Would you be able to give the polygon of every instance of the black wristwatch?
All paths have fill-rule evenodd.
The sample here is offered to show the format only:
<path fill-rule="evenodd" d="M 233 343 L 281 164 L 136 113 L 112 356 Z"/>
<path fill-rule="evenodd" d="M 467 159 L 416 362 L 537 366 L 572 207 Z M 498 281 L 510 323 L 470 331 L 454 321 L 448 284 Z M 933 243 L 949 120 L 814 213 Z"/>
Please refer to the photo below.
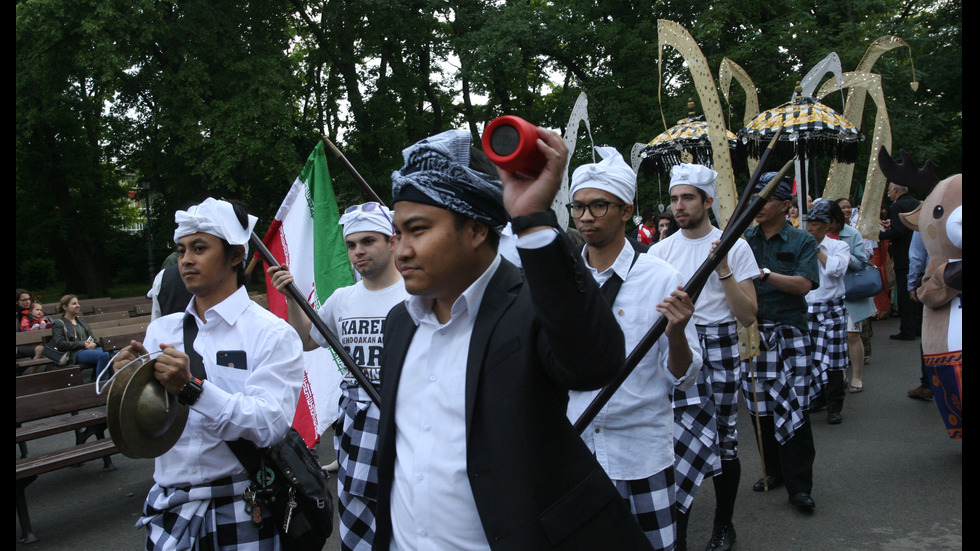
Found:
<path fill-rule="evenodd" d="M 200 397 L 203 391 L 202 380 L 193 377 L 181 390 L 178 396 L 178 401 L 182 404 L 189 406 L 194 404 Z"/>
<path fill-rule="evenodd" d="M 763 268 L 762 270 L 763 274 L 762 279 L 761 277 L 760 282 L 763 282 L 767 281 L 770 276 L 771 272 L 771 270 L 767 268 Z"/>
<path fill-rule="evenodd" d="M 556 213 L 551 209 L 546 211 L 534 213 L 530 215 L 520 216 L 511 219 L 512 232 L 516 235 L 531 227 L 540 226 L 547 226 L 559 228 L 559 225 Z"/>

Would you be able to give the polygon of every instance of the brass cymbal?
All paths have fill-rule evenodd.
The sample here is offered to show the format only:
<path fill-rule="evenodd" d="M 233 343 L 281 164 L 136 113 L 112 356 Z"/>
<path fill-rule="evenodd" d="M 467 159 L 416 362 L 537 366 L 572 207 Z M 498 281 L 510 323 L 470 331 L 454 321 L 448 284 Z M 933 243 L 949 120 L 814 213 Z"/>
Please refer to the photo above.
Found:
<path fill-rule="evenodd" d="M 131 362 L 118 371 L 112 378 L 109 384 L 106 405 L 107 423 L 110 437 L 122 454 L 128 457 L 134 457 L 130 448 L 122 437 L 119 419 L 119 407 L 124 390 L 136 369 L 145 362 L 140 360 Z"/>
<path fill-rule="evenodd" d="M 155 359 L 141 363 L 136 362 L 117 373 L 107 398 L 107 421 L 111 436 L 122 454 L 132 458 L 155 458 L 169 450 L 179 438 L 186 423 L 189 408 L 179 403 L 176 397 L 169 395 L 163 386 L 153 375 Z"/>

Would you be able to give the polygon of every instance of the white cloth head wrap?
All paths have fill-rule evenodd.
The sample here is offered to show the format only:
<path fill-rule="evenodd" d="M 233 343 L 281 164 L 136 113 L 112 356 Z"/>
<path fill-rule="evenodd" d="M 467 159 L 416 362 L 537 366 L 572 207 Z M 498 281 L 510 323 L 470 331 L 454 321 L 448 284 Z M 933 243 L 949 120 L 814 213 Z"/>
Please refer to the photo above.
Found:
<path fill-rule="evenodd" d="M 678 185 L 689 185 L 697 188 L 703 191 L 709 197 L 716 198 L 716 180 L 718 173 L 710 168 L 702 165 L 694 164 L 682 163 L 672 168 L 669 190 Z"/>
<path fill-rule="evenodd" d="M 178 226 L 174 233 L 174 240 L 175 244 L 182 237 L 196 233 L 207 233 L 223 239 L 232 245 L 244 245 L 246 258 L 248 253 L 248 244 L 255 225 L 258 219 L 252 215 L 247 215 L 248 227 L 242 227 L 231 203 L 209 197 L 199 204 L 191 207 L 185 211 L 179 209 L 175 214 L 175 221 Z"/>
<path fill-rule="evenodd" d="M 343 236 L 346 238 L 349 234 L 367 231 L 378 232 L 389 236 L 393 235 L 392 220 L 393 216 L 393 212 L 386 207 L 377 203 L 366 203 L 365 205 L 374 205 L 373 210 L 367 211 L 364 210 L 364 205 L 359 205 L 357 209 L 343 214 L 339 220 L 339 224 L 343 226 Z"/>
<path fill-rule="evenodd" d="M 620 199 L 625 203 L 632 204 L 636 193 L 637 181 L 636 175 L 630 165 L 625 162 L 621 154 L 617 152 L 615 148 L 596 146 L 595 149 L 603 159 L 602 162 L 582 165 L 575 170 L 572 176 L 572 181 L 569 191 L 569 199 L 573 198 L 576 192 L 581 189 L 590 188 L 597 189 L 608 192 Z"/>

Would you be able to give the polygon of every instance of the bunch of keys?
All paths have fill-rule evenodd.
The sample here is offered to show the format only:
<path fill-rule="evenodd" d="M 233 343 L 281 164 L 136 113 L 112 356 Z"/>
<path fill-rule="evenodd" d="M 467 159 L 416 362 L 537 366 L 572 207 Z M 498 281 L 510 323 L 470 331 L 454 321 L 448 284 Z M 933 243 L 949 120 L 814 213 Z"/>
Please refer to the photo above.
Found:
<path fill-rule="evenodd" d="M 283 533 L 288 533 L 292 515 L 294 510 L 297 506 L 295 495 L 295 487 L 290 486 L 288 495 L 289 499 L 287 506 L 288 507 L 286 517 L 283 528 Z"/>
<path fill-rule="evenodd" d="M 256 493 L 250 484 L 244 491 L 242 495 L 245 507 L 245 512 L 251 515 L 251 520 L 257 527 L 261 526 L 262 520 L 262 511 Z"/>

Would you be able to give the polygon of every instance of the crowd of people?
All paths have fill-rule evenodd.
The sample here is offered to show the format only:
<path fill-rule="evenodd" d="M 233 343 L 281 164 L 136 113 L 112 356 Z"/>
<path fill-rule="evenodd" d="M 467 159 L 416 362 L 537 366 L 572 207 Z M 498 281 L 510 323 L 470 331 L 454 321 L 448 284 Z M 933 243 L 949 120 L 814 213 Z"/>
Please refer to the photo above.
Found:
<path fill-rule="evenodd" d="M 796 221 L 791 177 L 779 180 L 748 231 L 715 266 L 695 303 L 682 287 L 718 245 L 723 233 L 710 214 L 717 195 L 715 170 L 686 162 L 671 170 L 670 208 L 658 214 L 647 208 L 634 235 L 627 232 L 636 199 L 637 176 L 615 148 L 596 147 L 602 160 L 575 168 L 566 207 L 575 228 L 563 231 L 550 207 L 559 189 L 569 150 L 557 134 L 538 128 L 538 148 L 546 163 L 533 180 L 495 167 L 464 131 L 445 131 L 404 149 L 404 166 L 392 175 L 392 205 L 352 204 L 339 220 L 357 283 L 334 292 L 316 313 L 382 399 L 376 405 L 356 377 L 345 371 L 334 437 L 338 463 L 339 532 L 342 549 L 687 549 L 687 524 L 699 487 L 710 477 L 715 489 L 714 526 L 706 550 L 731 550 L 737 540 L 733 517 L 741 473 L 737 427 L 739 394 L 761 436 L 759 448 L 766 475 L 752 485 L 759 493 L 784 486 L 791 506 L 813 512 L 813 414 L 826 408 L 828 424 L 841 424 L 845 392 L 862 392 L 866 326 L 878 312 L 874 299 L 849 300 L 843 274 L 876 258 L 873 244 L 854 229 L 854 201 L 817 199 Z M 155 459 L 153 482 L 136 525 L 146 529 L 147 549 L 205 544 L 226 549 L 244 541 L 274 548 L 279 536 L 265 509 L 255 523 L 242 515 L 249 474 L 224 443 L 244 437 L 262 448 L 280 440 L 290 428 L 303 380 L 303 351 L 330 345 L 285 290 L 294 281 L 287 265 L 268 269 L 274 289 L 287 295 L 288 323 L 251 302 L 245 290 L 244 261 L 256 219 L 239 203 L 210 198 L 175 215 L 176 267 L 160 273 L 151 294 L 162 301 L 176 284 L 184 284 L 178 304 L 155 313 L 142 342 L 133 342 L 112 358 L 98 348 L 72 294 L 61 299 L 59 320 L 47 320 L 18 288 L 18 331 L 52 327 L 52 345 L 80 361 L 118 368 L 139 355 L 159 351 L 154 377 L 191 412 L 175 446 Z M 891 211 L 879 239 L 890 241 L 903 330 L 891 338 L 914 338 L 917 332 L 912 281 L 923 264 L 894 219 L 915 200 L 895 189 Z M 598 411 L 591 410 L 601 390 L 615 380 L 627 357 L 661 316 L 667 320 L 664 332 Z M 758 330 L 760 355 L 747 360 L 740 356 L 739 338 Z M 750 193 L 758 194 L 777 174 L 769 172 Z M 229 349 L 237 354 L 234 365 L 220 359 Z M 38 357 L 39 350 L 18 348 L 18 355 Z"/>

